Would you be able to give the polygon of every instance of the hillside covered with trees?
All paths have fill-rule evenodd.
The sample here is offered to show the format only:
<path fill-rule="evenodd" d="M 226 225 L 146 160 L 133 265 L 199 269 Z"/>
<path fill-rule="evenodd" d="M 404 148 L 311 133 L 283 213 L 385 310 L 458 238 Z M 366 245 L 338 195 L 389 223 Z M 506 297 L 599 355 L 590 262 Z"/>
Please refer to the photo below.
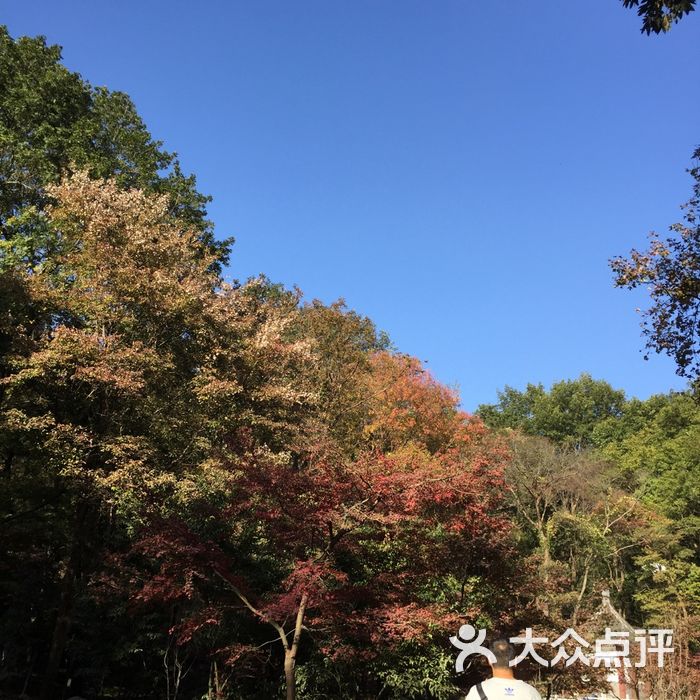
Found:
<path fill-rule="evenodd" d="M 603 589 L 635 628 L 673 628 L 676 651 L 662 670 L 651 664 L 639 674 L 660 700 L 697 699 L 700 674 L 700 406 L 694 389 L 638 400 L 587 374 L 546 387 L 504 388 L 497 403 L 466 414 L 455 391 L 436 380 L 418 359 L 405 355 L 369 320 L 339 302 L 327 305 L 261 277 L 238 283 L 225 278 L 233 241 L 216 238 L 194 178 L 152 137 L 126 94 L 93 87 L 61 64 L 60 50 L 39 38 L 13 38 L 3 29 L 0 42 L 0 697 L 223 699 L 419 698 L 441 700 L 457 697 L 485 670 L 476 663 L 457 676 L 449 639 L 465 621 L 510 636 L 530 627 L 554 639 L 567 627 L 593 631 Z M 604 674 L 576 665 L 547 670 L 534 665 L 521 668 L 545 696 L 605 688 Z M 674 352 L 692 380 L 698 343 L 666 316 L 658 349 Z M 615 268 L 622 286 L 664 273 L 648 257 L 632 268 L 621 258 Z M 697 245 L 697 188 L 682 239 Z M 683 278 L 680 305 L 699 296 L 690 276 Z M 676 20 L 694 3 L 673 3 Z M 661 266 L 670 258 L 656 247 Z"/>

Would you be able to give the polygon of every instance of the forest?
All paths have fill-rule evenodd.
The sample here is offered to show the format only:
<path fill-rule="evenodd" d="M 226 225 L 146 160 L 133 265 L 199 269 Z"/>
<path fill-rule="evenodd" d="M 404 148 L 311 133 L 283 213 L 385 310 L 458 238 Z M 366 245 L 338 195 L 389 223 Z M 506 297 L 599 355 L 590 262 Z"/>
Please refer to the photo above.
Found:
<path fill-rule="evenodd" d="M 233 241 L 217 239 L 207 213 L 208 198 L 148 129 L 127 94 L 93 86 L 62 64 L 60 48 L 39 37 L 13 37 L 3 27 L 0 40 L 0 698 L 308 699 L 334 698 L 447 700 L 460 697 L 486 670 L 477 659 L 458 675 L 449 639 L 466 622 L 508 637 L 529 628 L 553 640 L 569 627 L 594 637 L 603 591 L 634 628 L 673 628 L 674 651 L 662 669 L 650 663 L 637 674 L 657 700 L 700 698 L 700 432 L 698 318 L 700 291 L 700 169 L 690 169 L 691 199 L 669 237 L 611 262 L 611 283 L 624 287 L 652 284 L 645 329 L 649 350 L 671 354 L 689 389 L 639 400 L 588 374 L 552 384 L 501 389 L 498 401 L 467 414 L 456 391 L 438 381 L 418 359 L 405 354 L 370 320 L 339 302 L 324 304 L 263 276 L 242 282 L 226 278 Z M 530 662 L 519 669 L 546 697 L 588 694 L 607 688 L 603 670 L 574 665 L 547 669 Z M 694 3 L 673 3 L 678 14 L 645 18 L 645 31 L 664 31 Z"/>

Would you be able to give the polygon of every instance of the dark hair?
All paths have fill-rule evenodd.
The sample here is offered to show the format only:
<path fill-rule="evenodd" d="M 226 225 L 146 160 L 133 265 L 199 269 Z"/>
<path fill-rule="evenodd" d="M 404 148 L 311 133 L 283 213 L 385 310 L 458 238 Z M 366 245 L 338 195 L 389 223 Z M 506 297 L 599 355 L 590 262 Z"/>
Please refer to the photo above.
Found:
<path fill-rule="evenodd" d="M 514 648 L 506 638 L 499 638 L 490 643 L 490 649 L 496 658 L 496 662 L 493 664 L 494 668 L 509 668 L 509 663 L 515 656 Z"/>

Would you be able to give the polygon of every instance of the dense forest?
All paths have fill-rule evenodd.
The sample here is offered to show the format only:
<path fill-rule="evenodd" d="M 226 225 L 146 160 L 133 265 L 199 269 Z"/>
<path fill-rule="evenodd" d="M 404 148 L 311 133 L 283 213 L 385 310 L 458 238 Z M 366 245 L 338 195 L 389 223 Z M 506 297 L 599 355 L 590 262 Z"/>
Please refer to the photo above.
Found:
<path fill-rule="evenodd" d="M 458 676 L 449 639 L 465 621 L 507 636 L 529 627 L 552 639 L 568 628 L 594 632 L 603 590 L 635 628 L 673 628 L 675 652 L 661 669 L 651 663 L 638 674 L 657 700 L 697 699 L 700 676 L 700 411 L 697 389 L 698 219 L 700 174 L 696 169 L 694 196 L 672 243 L 653 240 L 651 252 L 612 262 L 620 287 L 661 280 L 647 326 L 650 347 L 672 354 L 690 379 L 689 390 L 638 400 L 591 376 L 500 392 L 498 402 L 466 414 L 455 391 L 435 380 L 419 360 L 401 353 L 373 323 L 339 302 L 327 305 L 261 277 L 241 283 L 225 279 L 232 241 L 216 239 L 196 182 L 148 131 L 127 95 L 92 86 L 61 64 L 60 49 L 39 38 L 13 38 L 3 28 L 0 43 L 0 697 L 193 699 L 456 698 L 486 671 L 477 660 Z M 581 666 L 543 668 L 535 664 L 519 668 L 546 696 L 604 689 L 605 673 Z"/>

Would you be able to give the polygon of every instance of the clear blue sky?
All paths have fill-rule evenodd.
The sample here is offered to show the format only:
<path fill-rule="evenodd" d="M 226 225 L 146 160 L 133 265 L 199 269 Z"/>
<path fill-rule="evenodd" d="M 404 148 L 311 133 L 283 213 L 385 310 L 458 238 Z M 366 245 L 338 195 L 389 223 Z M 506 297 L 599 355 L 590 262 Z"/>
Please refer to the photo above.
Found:
<path fill-rule="evenodd" d="M 690 177 L 684 172 L 700 134 L 697 68 L 700 63 L 700 11 L 660 38 L 640 35 L 638 16 L 616 0 L 307 0 L 63 2 L 25 0 L 0 4 L 12 35 L 41 34 L 64 47 L 64 62 L 94 84 L 129 92 L 153 134 L 178 153 L 186 170 L 196 173 L 201 190 L 215 196 L 210 211 L 219 234 L 237 237 L 229 275 L 242 279 L 260 272 L 328 302 L 340 296 L 387 331 L 399 348 L 424 360 L 441 381 L 459 386 L 466 409 L 495 399 L 499 388 L 575 377 L 584 370 L 640 397 L 684 386 L 665 357 L 643 362 L 637 308 L 644 297 L 613 288 L 607 259 L 644 243 L 649 229 L 663 230 L 680 217 L 679 205 L 690 196 Z"/>

